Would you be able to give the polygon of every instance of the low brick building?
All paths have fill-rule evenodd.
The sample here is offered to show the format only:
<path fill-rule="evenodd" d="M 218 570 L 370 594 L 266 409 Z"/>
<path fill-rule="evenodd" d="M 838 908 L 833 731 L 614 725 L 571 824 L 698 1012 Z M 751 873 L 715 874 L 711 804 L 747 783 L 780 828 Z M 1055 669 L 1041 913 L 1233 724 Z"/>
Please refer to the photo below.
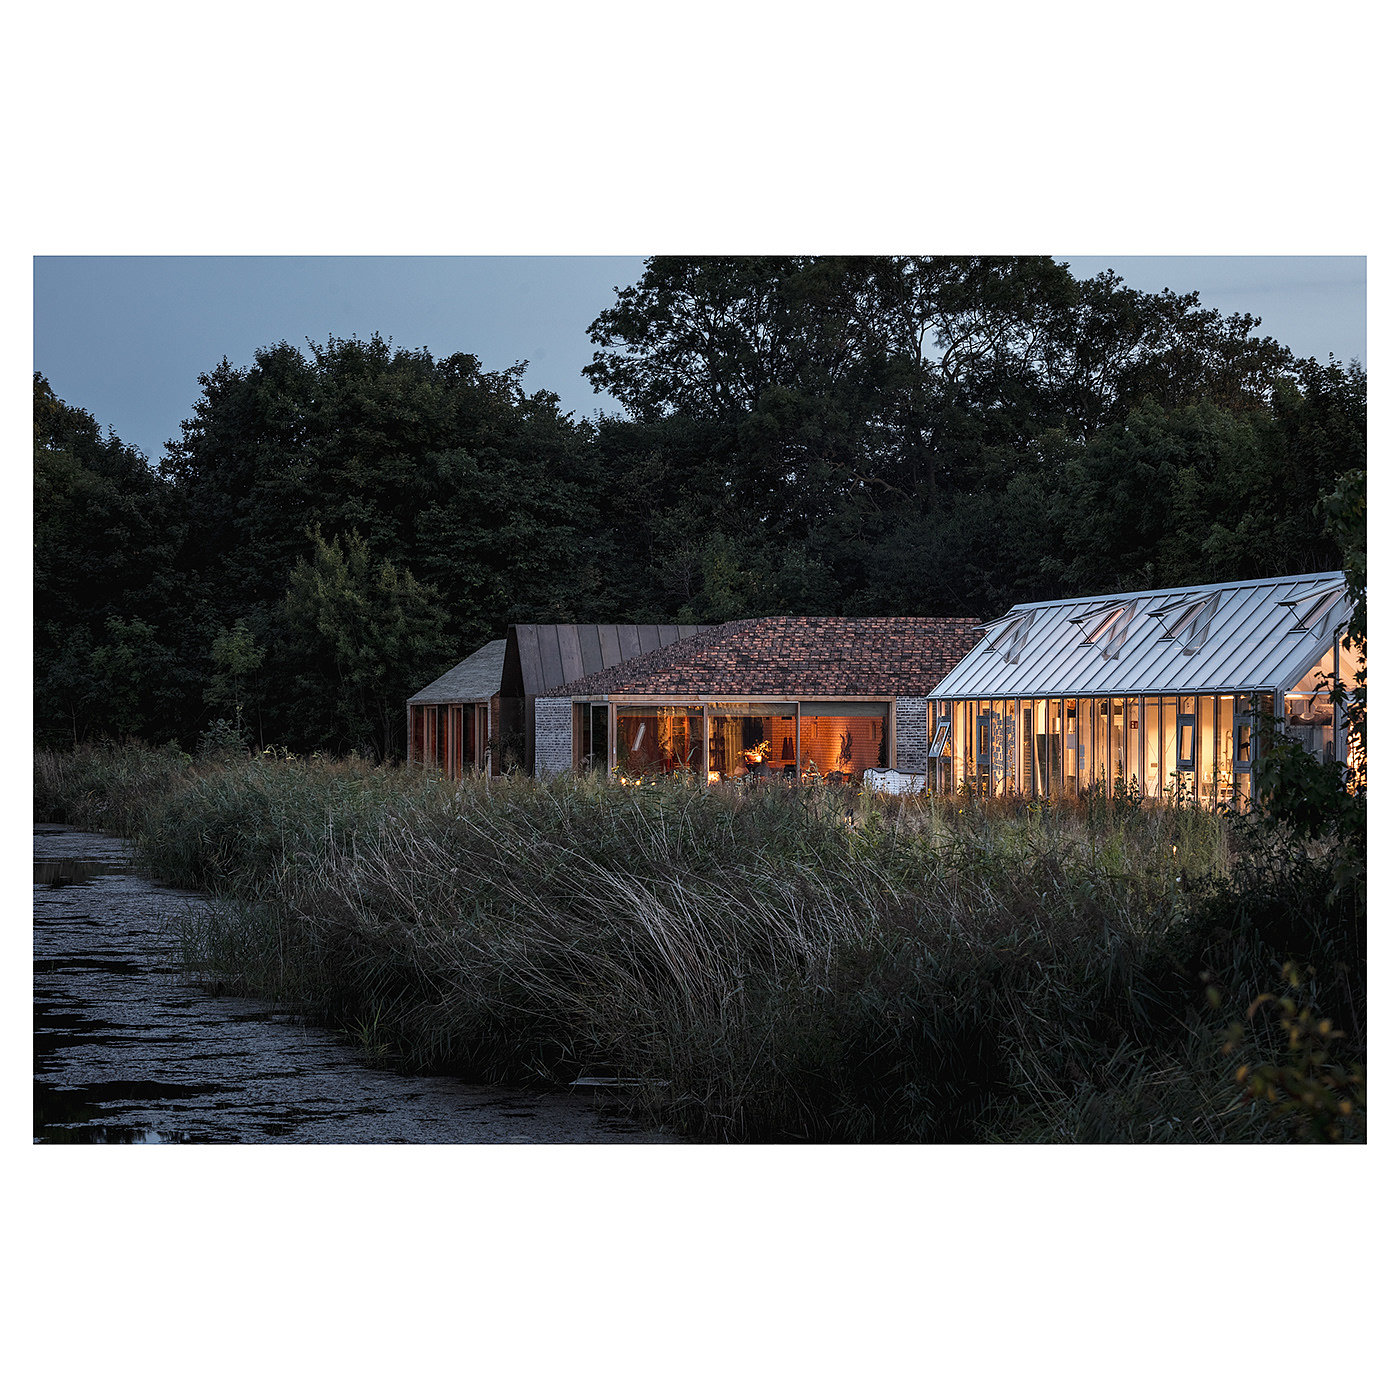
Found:
<path fill-rule="evenodd" d="M 922 776 L 926 771 L 929 739 L 927 694 L 977 642 L 982 632 L 976 618 L 775 617 L 730 622 L 542 692 L 534 706 L 534 770 L 538 777 L 562 770 L 600 768 L 623 776 L 688 771 L 711 782 L 754 776 L 807 781 L 858 782 L 867 770 L 895 769 Z"/>

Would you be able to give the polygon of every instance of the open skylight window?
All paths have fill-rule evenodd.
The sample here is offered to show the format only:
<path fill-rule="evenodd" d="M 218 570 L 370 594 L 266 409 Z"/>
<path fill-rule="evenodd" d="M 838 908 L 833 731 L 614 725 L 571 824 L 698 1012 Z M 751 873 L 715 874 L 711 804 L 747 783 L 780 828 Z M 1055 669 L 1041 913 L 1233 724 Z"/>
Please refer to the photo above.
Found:
<path fill-rule="evenodd" d="M 1016 664 L 1019 660 L 1029 634 L 1035 611 L 1029 610 L 1012 613 L 992 624 L 988 634 L 989 649 L 999 652 L 1008 664 Z"/>
<path fill-rule="evenodd" d="M 1070 619 L 1071 623 L 1079 629 L 1083 635 L 1082 645 L 1091 645 L 1112 627 L 1124 605 L 1121 600 L 1114 600 L 1100 604 L 1096 604 L 1088 611 Z"/>
<path fill-rule="evenodd" d="M 1180 642 L 1184 654 L 1191 654 L 1199 650 L 1207 639 L 1210 622 L 1218 608 L 1221 596 L 1219 590 L 1204 594 L 1190 595 L 1170 601 L 1164 608 L 1153 610 L 1148 616 L 1165 618 L 1164 638 Z"/>
<path fill-rule="evenodd" d="M 1298 596 L 1280 601 L 1280 605 L 1288 607 L 1293 611 L 1297 620 L 1290 631 L 1313 631 L 1320 634 L 1325 618 L 1335 604 L 1345 593 L 1344 584 L 1332 583 L 1320 588 L 1310 590 Z"/>
<path fill-rule="evenodd" d="M 1114 600 L 1096 606 L 1086 613 L 1071 619 L 1072 624 L 1079 628 L 1084 637 L 1081 645 L 1100 645 L 1104 659 L 1117 659 L 1128 634 L 1129 626 L 1137 608 L 1137 600 Z"/>
<path fill-rule="evenodd" d="M 1102 653 L 1105 659 L 1117 659 L 1127 638 L 1131 621 L 1137 609 L 1137 600 L 1133 600 L 1118 611 L 1112 620 L 1104 640 Z"/>

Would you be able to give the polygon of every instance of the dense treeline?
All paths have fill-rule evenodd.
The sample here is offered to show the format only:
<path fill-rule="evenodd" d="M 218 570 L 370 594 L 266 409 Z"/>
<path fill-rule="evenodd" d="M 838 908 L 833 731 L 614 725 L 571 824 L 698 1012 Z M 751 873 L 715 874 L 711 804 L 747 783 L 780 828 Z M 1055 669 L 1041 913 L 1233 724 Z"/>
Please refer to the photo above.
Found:
<path fill-rule="evenodd" d="M 397 349 L 381 338 L 262 349 L 251 366 L 212 368 L 180 436 L 154 465 L 35 380 L 36 731 L 43 744 L 130 735 L 191 746 L 212 731 L 301 748 L 402 753 L 403 698 L 512 620 L 714 620 L 779 612 L 995 615 L 1016 599 L 1337 567 L 1341 560 L 1318 505 L 1346 472 L 1364 470 L 1366 378 L 1360 368 L 1297 360 L 1246 317 L 1201 308 L 1194 296 L 1137 293 L 1109 274 L 1084 282 L 1046 258 L 658 258 L 590 327 L 597 350 L 587 375 L 624 405 L 625 416 L 576 423 L 550 393 L 525 393 L 522 365 L 488 372 L 473 355 Z"/>

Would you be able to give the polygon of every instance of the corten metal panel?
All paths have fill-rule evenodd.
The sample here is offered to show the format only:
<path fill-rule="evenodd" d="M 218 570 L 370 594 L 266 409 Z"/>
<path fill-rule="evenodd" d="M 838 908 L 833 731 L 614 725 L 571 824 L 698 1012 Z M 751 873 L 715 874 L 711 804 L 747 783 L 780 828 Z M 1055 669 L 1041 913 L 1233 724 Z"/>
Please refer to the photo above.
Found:
<path fill-rule="evenodd" d="M 539 660 L 542 683 L 539 691 L 532 693 L 539 693 L 564 683 L 565 675 L 560 653 L 559 638 L 560 628 L 556 625 L 541 625 L 536 628 Z"/>
<path fill-rule="evenodd" d="M 561 682 L 576 680 L 586 673 L 580 645 L 579 634 L 582 629 L 576 625 L 561 625 L 556 630 L 559 647 L 561 666 Z"/>
<path fill-rule="evenodd" d="M 932 692 L 931 698 L 1002 698 L 1083 694 L 1167 694 L 1203 691 L 1247 691 L 1272 688 L 1324 647 L 1334 627 L 1345 621 L 1350 607 L 1340 595 L 1319 622 L 1306 631 L 1294 630 L 1299 616 L 1284 603 L 1319 589 L 1345 585 L 1341 573 L 1323 573 L 1193 587 L 1112 594 L 1020 605 L 1013 612 L 1034 612 L 1029 635 L 1016 663 L 1010 663 L 983 638 Z M 1083 635 L 1072 621 L 1100 603 L 1137 600 L 1137 607 L 1118 656 L 1105 658 L 1100 644 L 1084 644 Z M 1168 617 L 1149 617 L 1151 612 L 1209 596 L 1217 601 L 1202 643 L 1190 653 L 1167 632 Z"/>
<path fill-rule="evenodd" d="M 544 675 L 539 656 L 538 629 L 534 624 L 516 624 L 513 629 L 517 644 L 520 666 L 522 690 L 525 695 L 536 694 L 545 688 L 543 684 Z"/>
<path fill-rule="evenodd" d="M 583 674 L 587 675 L 602 669 L 604 664 L 598 635 L 600 630 L 596 624 L 587 624 L 577 627 L 583 666 Z"/>

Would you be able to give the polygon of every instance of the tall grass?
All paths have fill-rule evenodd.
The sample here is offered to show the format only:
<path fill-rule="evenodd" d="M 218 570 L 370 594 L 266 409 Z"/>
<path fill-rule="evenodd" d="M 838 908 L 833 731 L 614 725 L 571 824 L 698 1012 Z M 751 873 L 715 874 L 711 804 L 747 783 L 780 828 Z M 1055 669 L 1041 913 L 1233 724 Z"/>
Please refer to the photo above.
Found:
<path fill-rule="evenodd" d="M 41 822 L 58 822 L 131 838 L 146 815 L 189 776 L 190 759 L 172 746 L 154 750 L 135 744 L 118 747 L 85 747 L 66 752 L 37 751 L 34 760 L 34 820 Z"/>
<path fill-rule="evenodd" d="M 1281 1139 L 1285 1130 L 1239 1096 L 1203 991 L 1209 979 L 1236 1012 L 1274 977 L 1286 950 L 1216 917 L 1219 897 L 1250 838 L 1237 824 L 1193 808 L 1034 806 L 856 798 L 824 788 L 706 789 L 682 780 L 633 789 L 588 779 L 448 783 L 434 776 L 355 765 L 262 762 L 179 770 L 135 783 L 119 765 L 113 802 L 158 875 L 224 895 L 186 933 L 189 966 L 251 991 L 286 999 L 390 1052 L 407 1066 L 491 1078 L 565 1083 L 584 1072 L 628 1080 L 634 1107 L 697 1139 L 758 1141 L 1204 1141 Z M 51 762 L 39 781 L 71 790 Z M 1268 1049 L 1264 1026 L 1240 1056 Z"/>

